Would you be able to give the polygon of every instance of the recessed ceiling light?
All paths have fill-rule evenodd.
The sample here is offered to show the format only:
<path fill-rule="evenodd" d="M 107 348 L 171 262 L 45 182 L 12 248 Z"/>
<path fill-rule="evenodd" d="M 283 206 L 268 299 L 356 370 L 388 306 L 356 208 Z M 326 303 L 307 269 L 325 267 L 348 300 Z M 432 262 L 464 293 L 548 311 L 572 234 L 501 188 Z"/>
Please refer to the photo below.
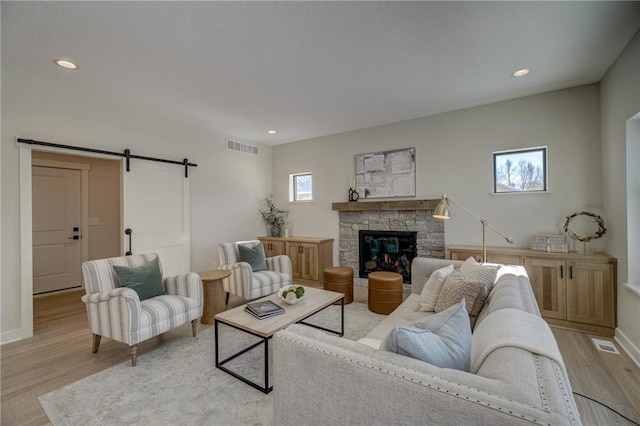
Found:
<path fill-rule="evenodd" d="M 526 68 L 524 68 L 514 72 L 512 75 L 514 77 L 521 77 L 525 76 L 530 73 L 530 70 Z"/>
<path fill-rule="evenodd" d="M 77 69 L 78 67 L 77 65 L 69 61 L 64 60 L 60 59 L 56 59 L 55 58 L 54 63 L 63 68 L 73 70 Z"/>
<path fill-rule="evenodd" d="M 268 130 L 268 133 L 271 134 L 275 134 L 278 132 L 275 130 Z"/>

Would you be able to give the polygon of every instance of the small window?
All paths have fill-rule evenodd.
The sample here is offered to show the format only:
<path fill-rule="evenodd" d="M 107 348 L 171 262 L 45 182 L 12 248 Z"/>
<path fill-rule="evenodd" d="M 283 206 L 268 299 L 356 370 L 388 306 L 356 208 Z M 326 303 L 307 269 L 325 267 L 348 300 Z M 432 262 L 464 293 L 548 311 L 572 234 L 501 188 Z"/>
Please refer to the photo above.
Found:
<path fill-rule="evenodd" d="M 525 149 L 494 152 L 493 155 L 494 179 L 494 193 L 513 193 L 536 192 L 547 192 L 547 147 L 537 147 Z"/>
<path fill-rule="evenodd" d="M 308 201 L 312 201 L 312 175 L 309 171 L 308 173 L 292 174 L 290 176 L 290 202 Z"/>

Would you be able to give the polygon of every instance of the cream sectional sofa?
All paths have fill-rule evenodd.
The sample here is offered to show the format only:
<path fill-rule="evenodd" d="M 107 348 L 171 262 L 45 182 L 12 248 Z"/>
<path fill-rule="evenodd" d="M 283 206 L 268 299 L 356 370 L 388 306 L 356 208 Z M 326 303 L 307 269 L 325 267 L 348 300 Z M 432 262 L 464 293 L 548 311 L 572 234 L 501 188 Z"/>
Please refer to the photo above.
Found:
<path fill-rule="evenodd" d="M 416 257 L 412 265 L 412 292 L 405 302 L 378 325 L 364 338 L 357 342 L 331 335 L 303 325 L 292 325 L 274 336 L 274 424 L 279 425 L 515 425 L 523 424 L 580 425 L 580 420 L 567 374 L 552 334 L 548 330 L 538 333 L 524 320 L 531 319 L 538 325 L 539 312 L 525 269 L 518 266 L 507 266 L 500 268 L 496 282 L 478 318 L 472 339 L 471 364 L 476 366 L 476 373 L 439 368 L 425 362 L 373 348 L 397 325 L 406 325 L 429 314 L 419 311 L 419 298 L 424 284 L 433 271 L 452 263 L 457 267 L 461 262 Z M 501 325 L 508 325 L 513 330 L 524 330 L 518 337 L 500 333 Z"/>

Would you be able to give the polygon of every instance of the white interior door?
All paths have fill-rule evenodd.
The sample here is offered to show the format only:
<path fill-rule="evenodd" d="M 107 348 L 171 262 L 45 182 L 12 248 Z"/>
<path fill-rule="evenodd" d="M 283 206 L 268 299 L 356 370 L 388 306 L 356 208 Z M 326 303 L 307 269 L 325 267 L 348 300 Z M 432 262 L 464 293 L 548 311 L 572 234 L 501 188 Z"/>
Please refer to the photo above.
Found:
<path fill-rule="evenodd" d="M 125 251 L 131 250 L 133 254 L 154 252 L 159 254 L 164 276 L 169 276 L 190 271 L 189 197 L 189 181 L 184 176 L 184 168 L 178 165 L 139 160 L 131 160 L 131 167 L 128 173 L 123 166 L 123 215 L 123 234 Z M 128 236 L 124 232 L 127 228 L 132 230 L 130 248 Z"/>
<path fill-rule="evenodd" d="M 81 182 L 81 171 L 33 166 L 32 171 L 32 208 L 33 230 L 33 293 L 37 294 L 81 286 L 81 267 L 82 257 L 81 234 L 82 225 Z"/>

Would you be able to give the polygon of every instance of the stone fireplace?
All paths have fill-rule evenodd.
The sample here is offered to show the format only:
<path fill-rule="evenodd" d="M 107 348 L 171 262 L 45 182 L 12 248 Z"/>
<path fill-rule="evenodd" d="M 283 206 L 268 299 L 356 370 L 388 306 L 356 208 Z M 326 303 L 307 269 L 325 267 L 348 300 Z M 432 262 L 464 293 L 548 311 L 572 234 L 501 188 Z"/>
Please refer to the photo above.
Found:
<path fill-rule="evenodd" d="M 333 203 L 333 210 L 339 211 L 339 266 L 348 266 L 354 269 L 354 277 L 360 277 L 360 245 L 359 241 L 360 231 L 390 231 L 415 233 L 416 237 L 415 249 L 417 256 L 424 257 L 445 258 L 444 221 L 432 218 L 433 211 L 439 200 L 430 200 L 393 201 L 373 202 L 369 201 L 357 202 Z M 367 285 L 367 278 L 354 278 L 356 285 Z"/>

